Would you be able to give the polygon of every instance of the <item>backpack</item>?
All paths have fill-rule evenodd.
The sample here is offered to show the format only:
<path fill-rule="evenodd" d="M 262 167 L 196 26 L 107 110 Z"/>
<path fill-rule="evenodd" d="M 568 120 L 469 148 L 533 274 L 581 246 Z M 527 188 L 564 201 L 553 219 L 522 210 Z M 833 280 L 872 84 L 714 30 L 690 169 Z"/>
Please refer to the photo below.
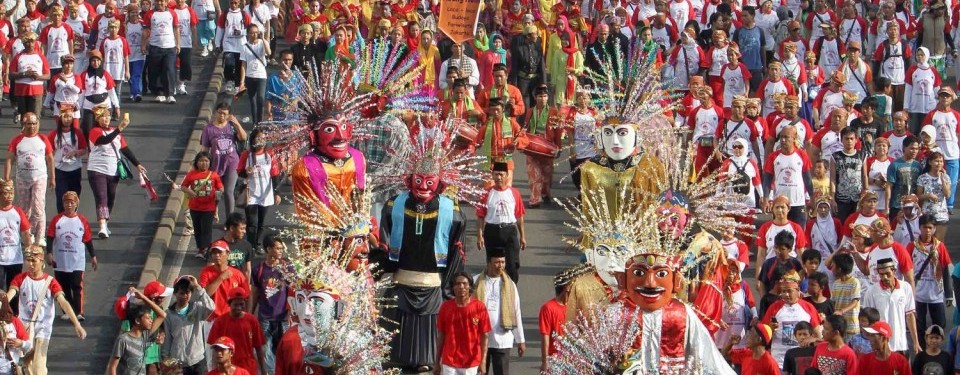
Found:
<path fill-rule="evenodd" d="M 742 195 L 747 195 L 750 193 L 751 183 L 751 179 L 745 172 L 745 168 L 749 161 L 748 161 L 742 166 L 737 165 L 732 159 L 731 164 L 735 167 L 736 171 L 733 176 L 731 180 L 732 186 L 734 193 Z"/>

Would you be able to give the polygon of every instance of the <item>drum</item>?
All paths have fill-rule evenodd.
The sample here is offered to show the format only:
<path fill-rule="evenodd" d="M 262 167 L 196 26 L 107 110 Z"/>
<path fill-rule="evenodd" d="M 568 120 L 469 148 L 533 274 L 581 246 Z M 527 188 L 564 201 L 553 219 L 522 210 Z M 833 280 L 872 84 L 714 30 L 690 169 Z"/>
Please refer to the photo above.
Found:
<path fill-rule="evenodd" d="M 478 129 L 468 124 L 462 124 L 456 128 L 455 132 L 455 136 L 454 143 L 460 146 L 464 147 L 468 147 L 476 143 L 478 135 Z"/>
<path fill-rule="evenodd" d="M 518 146 L 522 152 L 530 156 L 556 158 L 559 153 L 559 148 L 555 145 L 541 137 L 533 136 L 527 136 L 526 141 L 523 147 Z"/>

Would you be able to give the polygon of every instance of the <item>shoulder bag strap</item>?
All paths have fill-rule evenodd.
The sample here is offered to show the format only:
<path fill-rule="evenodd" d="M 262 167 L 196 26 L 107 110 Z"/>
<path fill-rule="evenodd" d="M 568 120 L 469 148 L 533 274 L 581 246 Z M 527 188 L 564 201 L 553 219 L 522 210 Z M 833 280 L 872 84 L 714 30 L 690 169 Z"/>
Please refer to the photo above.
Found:
<path fill-rule="evenodd" d="M 263 64 L 266 69 L 267 65 L 263 57 L 262 57 L 255 52 L 252 48 L 249 43 L 245 43 L 246 48 L 250 51 L 250 53 L 254 55 L 257 59 L 257 60 Z M 263 43 L 262 40 L 261 43 Z"/>
<path fill-rule="evenodd" d="M 869 91 L 865 85 L 862 79 L 858 76 L 856 70 L 858 69 L 849 69 L 849 64 L 845 64 L 843 65 L 847 66 L 851 73 L 851 74 L 857 81 L 861 86 L 863 88 L 864 92 L 869 94 Z"/>
<path fill-rule="evenodd" d="M 849 39 L 852 34 L 852 31 L 855 26 L 857 26 L 857 19 L 854 19 L 852 24 L 848 30 L 848 32 L 844 40 L 844 43 L 847 44 L 849 43 Z M 843 21 L 841 21 L 840 25 L 842 28 Z"/>
<path fill-rule="evenodd" d="M 915 275 L 915 280 L 919 280 L 925 270 L 933 257 L 934 253 L 933 252 L 937 250 L 932 248 L 927 255 L 926 259 L 919 269 Z M 918 241 L 914 241 L 915 246 L 921 246 L 925 249 L 926 247 Z"/>
<path fill-rule="evenodd" d="M 745 123 L 745 119 L 739 122 L 730 132 L 724 132 L 724 140 L 722 141 L 726 142 L 729 138 L 732 135 Z"/>

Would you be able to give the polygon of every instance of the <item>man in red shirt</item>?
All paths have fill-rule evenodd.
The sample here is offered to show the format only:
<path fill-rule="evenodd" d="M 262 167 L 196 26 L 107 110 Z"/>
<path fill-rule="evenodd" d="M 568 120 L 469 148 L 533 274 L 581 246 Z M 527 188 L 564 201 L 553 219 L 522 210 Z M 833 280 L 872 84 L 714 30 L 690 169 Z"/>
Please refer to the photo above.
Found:
<path fill-rule="evenodd" d="M 857 374 L 857 358 L 853 349 L 845 344 L 843 336 L 847 326 L 846 321 L 842 315 L 830 315 L 825 317 L 822 334 L 824 342 L 819 343 L 816 347 L 812 362 L 812 367 L 819 369 L 824 375 L 832 375 Z"/>
<path fill-rule="evenodd" d="M 568 293 L 568 285 L 572 280 L 580 275 L 589 271 L 589 267 L 580 265 L 560 272 L 554 277 L 555 291 L 555 297 L 544 304 L 541 308 L 539 314 L 539 329 L 542 336 L 541 355 L 541 373 L 546 373 L 547 369 L 547 358 L 557 352 L 553 338 L 553 334 L 563 335 L 564 331 L 564 325 L 566 321 L 566 307 L 565 305 Z"/>
<path fill-rule="evenodd" d="M 889 344 L 892 333 L 890 325 L 884 321 L 879 321 L 863 329 L 868 335 L 873 353 L 863 355 L 860 359 L 859 369 L 861 374 L 880 375 L 907 374 L 912 374 L 911 369 L 907 359 L 900 353 L 891 351 Z"/>
<path fill-rule="evenodd" d="M 773 337 L 773 329 L 768 325 L 761 323 L 757 323 L 747 334 L 747 347 L 730 351 L 731 348 L 740 341 L 740 336 L 733 336 L 723 349 L 725 356 L 729 358 L 732 363 L 741 365 L 741 374 L 770 375 L 780 375 L 780 370 L 778 364 L 769 351 Z"/>
<path fill-rule="evenodd" d="M 249 290 L 249 284 L 246 278 L 240 270 L 227 265 L 227 260 L 229 252 L 229 247 L 226 242 L 222 240 L 218 240 L 211 244 L 210 255 L 210 264 L 201 269 L 199 276 L 199 283 L 214 300 L 215 304 L 215 309 L 208 319 L 211 322 L 217 318 L 225 314 L 230 310 L 228 293 L 234 288 L 239 287 Z"/>
<path fill-rule="evenodd" d="M 211 346 L 212 349 L 216 354 L 213 360 L 216 368 L 208 372 L 207 375 L 251 375 L 248 371 L 241 367 L 236 367 L 232 360 L 236 346 L 234 342 L 230 337 L 222 336 L 217 339 Z"/>
<path fill-rule="evenodd" d="M 471 276 L 461 271 L 452 279 L 452 288 L 456 298 L 443 302 L 440 308 L 437 323 L 438 332 L 437 336 L 438 357 L 433 371 L 435 375 L 446 374 L 482 374 L 486 367 L 487 350 L 488 346 L 488 334 L 491 329 L 488 312 L 484 303 L 472 297 L 473 281 Z"/>
<path fill-rule="evenodd" d="M 214 345 L 218 342 L 211 338 L 228 337 L 236 344 L 233 350 L 233 363 L 237 366 L 246 370 L 252 374 L 258 374 L 258 367 L 260 374 L 267 374 L 263 346 L 266 340 L 258 320 L 254 315 L 246 312 L 246 307 L 249 296 L 249 290 L 245 287 L 234 287 L 229 292 L 229 303 L 230 309 L 229 314 L 221 316 L 214 321 L 208 336 L 208 343 Z"/>

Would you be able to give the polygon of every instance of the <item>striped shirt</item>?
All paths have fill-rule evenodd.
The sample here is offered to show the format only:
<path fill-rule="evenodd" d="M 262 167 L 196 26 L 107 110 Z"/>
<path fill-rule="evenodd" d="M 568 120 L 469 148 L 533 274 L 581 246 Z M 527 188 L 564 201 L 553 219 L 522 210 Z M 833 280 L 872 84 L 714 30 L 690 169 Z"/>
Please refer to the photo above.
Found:
<path fill-rule="evenodd" d="M 855 301 L 859 300 L 861 296 L 861 286 L 859 280 L 851 276 L 848 280 L 836 279 L 830 285 L 831 300 L 834 302 L 835 309 L 839 310 L 848 306 Z M 859 308 L 854 308 L 846 311 L 843 316 L 847 323 L 845 335 L 846 337 L 860 333 L 859 320 L 858 321 Z"/>

